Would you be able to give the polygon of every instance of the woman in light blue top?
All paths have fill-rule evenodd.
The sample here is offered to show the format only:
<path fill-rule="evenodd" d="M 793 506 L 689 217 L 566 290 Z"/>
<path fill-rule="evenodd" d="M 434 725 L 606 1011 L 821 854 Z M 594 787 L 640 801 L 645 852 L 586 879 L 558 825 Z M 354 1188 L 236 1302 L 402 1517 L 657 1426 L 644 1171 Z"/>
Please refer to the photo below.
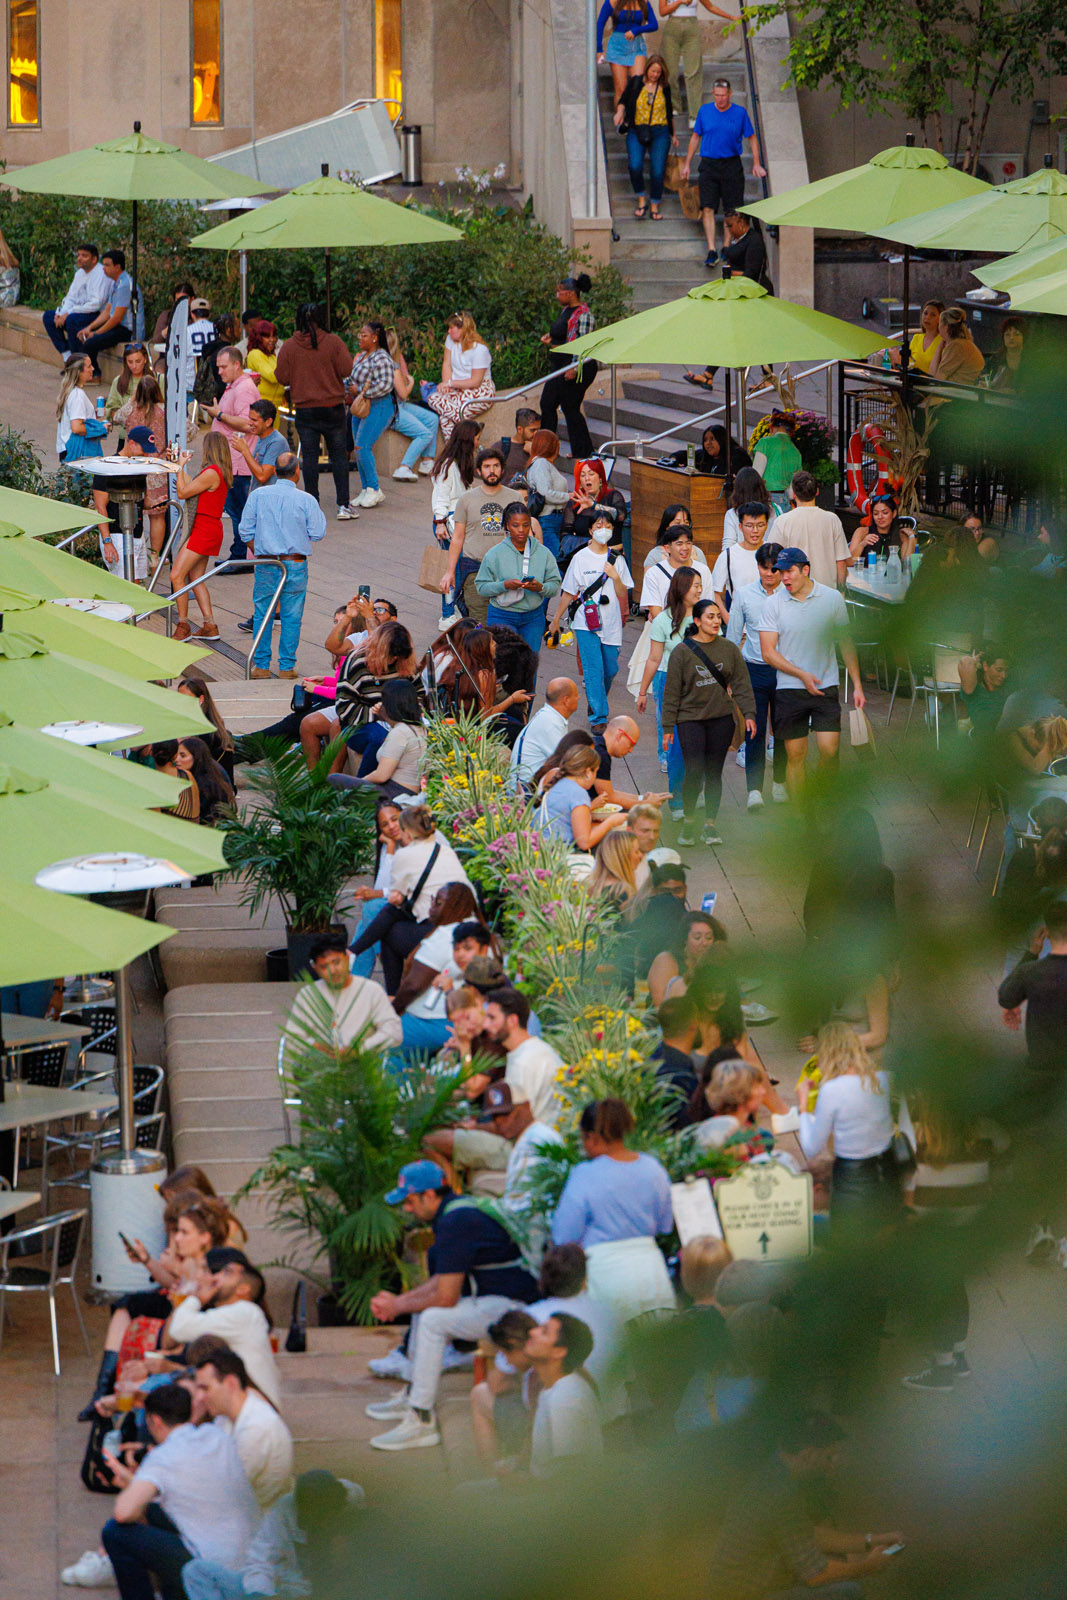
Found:
<path fill-rule="evenodd" d="M 684 772 L 684 763 L 676 739 L 664 753 L 661 717 L 667 665 L 675 647 L 684 637 L 692 618 L 693 609 L 703 593 L 702 579 L 695 568 L 683 565 L 673 573 L 661 611 L 650 626 L 648 655 L 643 671 L 637 702 L 637 710 L 643 714 L 647 705 L 647 694 L 650 684 L 654 698 L 661 770 L 667 771 L 671 793 L 671 811 L 681 817 L 681 785 Z"/>
<path fill-rule="evenodd" d="M 621 1100 L 608 1099 L 585 1106 L 578 1126 L 588 1160 L 574 1167 L 566 1183 L 552 1223 L 553 1243 L 580 1243 L 587 1255 L 588 1292 L 593 1299 L 610 1304 L 624 1321 L 652 1310 L 674 1309 L 674 1295 L 663 1256 L 656 1243 L 656 1235 L 669 1233 L 673 1226 L 669 1175 L 654 1157 L 629 1150 L 625 1141 L 635 1128 L 632 1113 Z"/>
<path fill-rule="evenodd" d="M 593 746 L 583 744 L 568 749 L 557 767 L 550 767 L 545 776 L 542 801 L 538 813 L 538 826 L 549 836 L 563 838 L 579 850 L 591 852 L 611 829 L 626 824 L 626 813 L 619 811 L 600 821 L 593 821 L 589 792 L 596 778 L 600 760 Z"/>

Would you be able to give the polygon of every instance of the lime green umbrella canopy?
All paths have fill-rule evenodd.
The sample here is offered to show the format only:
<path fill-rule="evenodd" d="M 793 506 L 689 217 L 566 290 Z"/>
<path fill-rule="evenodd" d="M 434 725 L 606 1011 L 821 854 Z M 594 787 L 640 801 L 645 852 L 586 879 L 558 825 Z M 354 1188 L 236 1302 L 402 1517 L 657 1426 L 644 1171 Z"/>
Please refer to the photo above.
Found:
<path fill-rule="evenodd" d="M 868 162 L 751 205 L 744 205 L 740 209 L 766 223 L 816 227 L 891 238 L 888 228 L 896 222 L 967 197 L 985 193 L 990 185 L 954 169 L 942 155 L 929 148 L 904 145 L 882 150 Z"/>
<path fill-rule="evenodd" d="M 0 707 L 19 724 L 38 729 L 57 722 L 85 719 L 138 725 L 143 731 L 137 742 L 175 739 L 214 731 L 193 697 L 131 679 L 122 673 L 86 663 L 64 653 L 51 651 L 34 636 L 5 630 L 0 635 Z M 129 740 L 117 740 L 115 746 L 125 745 Z"/>
<path fill-rule="evenodd" d="M 415 209 L 375 195 L 335 177 L 323 176 L 299 186 L 268 204 L 198 235 L 190 243 L 206 249 L 249 251 L 261 249 L 375 247 L 451 242 L 462 240 L 462 232 Z"/>
<path fill-rule="evenodd" d="M 64 551 L 55 548 L 29 536 L 18 526 L 0 521 L 0 585 L 43 598 L 85 598 L 116 602 L 134 607 L 138 613 L 166 606 L 167 600 Z"/>
<path fill-rule="evenodd" d="M 58 649 L 77 659 L 145 681 L 177 678 L 195 661 L 210 653 L 210 647 L 191 646 L 120 622 L 88 614 L 0 585 L 0 611 L 7 627 L 32 634 L 50 648 Z"/>
<path fill-rule="evenodd" d="M 972 268 L 972 274 L 987 286 L 1011 294 L 1017 286 L 1067 269 L 1067 238 L 1058 237 L 1039 244 L 1030 246 L 980 268 Z"/>
<path fill-rule="evenodd" d="M 223 199 L 271 193 L 269 186 L 183 151 L 179 147 L 144 136 L 137 125 L 131 134 L 5 173 L 1 181 L 24 192 L 70 195 L 126 201 Z"/>
<path fill-rule="evenodd" d="M 98 520 L 95 512 L 84 507 L 72 506 L 60 501 L 7 487 L 0 487 L 0 523 L 8 523 L 27 534 L 36 537 L 58 533 L 66 533 L 93 526 Z"/>
<path fill-rule="evenodd" d="M 609 365 L 654 363 L 669 364 L 703 363 L 730 368 L 818 359 L 860 360 L 885 345 L 885 331 L 866 329 L 769 295 L 766 289 L 747 278 L 731 278 L 698 285 L 685 296 L 597 330 L 554 349 L 573 358 L 586 355 Z"/>
<path fill-rule="evenodd" d="M 1011 310 L 1067 316 L 1067 270 L 1062 270 L 1019 284 L 1011 289 Z"/>
<path fill-rule="evenodd" d="M 154 922 L 108 909 L 91 902 L 42 889 L 6 876 L 0 877 L 0 904 L 4 908 L 0 929 L 0 986 L 15 986 L 75 974 L 121 968 L 170 937 L 175 930 Z"/>
<path fill-rule="evenodd" d="M 0 762 L 47 781 L 64 784 L 93 800 L 135 808 L 167 808 L 175 806 L 186 786 L 183 780 L 169 777 L 135 761 L 120 759 L 13 722 L 9 716 L 0 710 Z"/>
<path fill-rule="evenodd" d="M 165 858 L 191 877 L 224 869 L 223 836 L 211 829 L 152 811 L 90 799 L 75 787 L 55 783 L 23 773 L 18 768 L 0 765 L 0 874 L 25 882 L 61 857 L 120 851 Z M 98 958 L 89 970 L 101 970 L 102 964 Z"/>
<path fill-rule="evenodd" d="M 1017 251 L 1055 239 L 1067 238 L 1067 178 L 1050 167 L 1007 184 L 990 187 L 986 192 L 943 205 L 882 230 L 882 236 L 918 248 L 972 251 L 978 253 Z"/>

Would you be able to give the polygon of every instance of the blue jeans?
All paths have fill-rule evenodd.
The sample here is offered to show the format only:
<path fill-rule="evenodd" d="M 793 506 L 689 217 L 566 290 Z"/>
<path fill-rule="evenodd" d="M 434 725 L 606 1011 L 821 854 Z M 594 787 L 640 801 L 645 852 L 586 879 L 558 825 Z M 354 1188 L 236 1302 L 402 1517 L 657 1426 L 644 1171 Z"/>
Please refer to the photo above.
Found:
<path fill-rule="evenodd" d="M 576 628 L 577 647 L 584 677 L 589 719 L 591 724 L 605 724 L 609 718 L 608 699 L 612 684 L 618 672 L 619 646 L 602 644 L 599 634 Z"/>
<path fill-rule="evenodd" d="M 544 546 L 554 558 L 558 561 L 560 549 L 559 535 L 562 519 L 562 511 L 546 511 L 537 518 L 542 532 Z"/>
<path fill-rule="evenodd" d="M 666 752 L 668 781 L 671 794 L 671 804 L 675 807 L 681 806 L 681 790 L 684 773 L 684 761 L 679 740 L 675 738 Z M 661 721 L 663 697 L 665 688 L 666 672 L 661 670 L 654 675 L 651 685 L 655 699 L 658 737 L 660 749 L 662 750 L 662 725 Z"/>
<path fill-rule="evenodd" d="M 748 792 L 762 791 L 765 773 L 765 745 L 768 719 L 773 733 L 774 723 L 777 670 L 763 663 L 746 662 L 756 702 L 756 735 L 745 737 L 745 766 Z M 786 759 L 785 741 L 776 737 L 773 755 L 773 782 L 785 783 Z"/>
<path fill-rule="evenodd" d="M 295 666 L 308 580 L 308 562 L 286 561 L 285 566 L 285 583 L 279 600 L 280 620 L 278 651 L 279 670 L 292 670 Z M 253 633 L 257 630 L 266 616 L 277 582 L 277 568 L 263 565 L 255 568 L 253 596 Z M 272 628 L 267 627 L 255 651 L 252 664 L 259 669 L 270 669 Z"/>
<path fill-rule="evenodd" d="M 435 413 L 423 407 L 403 402 L 398 405 L 393 425 L 394 430 L 413 441 L 403 456 L 403 465 L 414 470 L 422 457 L 433 458 L 436 454 L 436 443 L 439 419 Z"/>
<path fill-rule="evenodd" d="M 670 146 L 670 132 L 664 127 L 653 130 L 651 144 L 643 146 L 632 129 L 627 134 L 627 157 L 631 184 L 634 194 L 642 198 L 645 194 L 644 173 L 644 161 L 647 153 L 650 170 L 649 193 L 651 202 L 658 204 L 663 197 L 665 169 Z"/>
<path fill-rule="evenodd" d="M 404 1051 L 418 1053 L 441 1050 L 451 1029 L 446 1019 L 436 1020 L 413 1017 L 406 1012 L 401 1015 L 403 1033 L 402 1042 Z"/>
<path fill-rule="evenodd" d="M 246 556 L 247 547 L 239 532 L 240 521 L 249 497 L 253 481 L 251 475 L 234 476 L 224 503 L 223 514 L 229 516 L 232 524 L 233 534 L 229 555 L 230 559 L 242 559 Z"/>
<path fill-rule="evenodd" d="M 357 956 L 350 955 L 350 968 L 354 975 L 363 978 L 371 978 L 376 958 L 376 952 L 373 947 Z M 352 938 L 353 944 L 382 910 L 383 900 L 377 899 L 363 903 L 361 911 L 360 920 L 353 931 Z"/>
<path fill-rule="evenodd" d="M 368 415 L 356 423 L 354 430 L 354 440 L 356 451 L 356 463 L 364 489 L 379 490 L 379 480 L 373 447 L 381 435 L 392 423 L 395 409 L 392 394 L 372 401 Z"/>
<path fill-rule="evenodd" d="M 498 607 L 490 601 L 488 609 L 487 625 L 507 626 L 520 635 L 534 653 L 538 654 L 542 646 L 545 628 L 545 603 L 542 599 L 541 604 L 532 610 L 518 612 L 514 608 Z"/>
<path fill-rule="evenodd" d="M 244 1600 L 245 1594 L 242 1573 L 225 1567 L 219 1563 L 201 1558 L 194 1558 L 183 1568 L 182 1579 L 187 1600 Z"/>
<path fill-rule="evenodd" d="M 113 1566 L 121 1600 L 154 1600 L 155 1588 L 152 1575 L 157 1579 L 163 1600 L 182 1600 L 182 1570 L 191 1558 L 191 1554 L 177 1533 L 148 1523 L 121 1523 L 109 1518 L 102 1531 L 102 1544 Z"/>
<path fill-rule="evenodd" d="M 81 353 L 83 348 L 76 338 L 77 333 L 94 320 L 97 313 L 93 311 L 80 313 L 74 312 L 68 313 L 64 324 L 60 328 L 55 325 L 56 312 L 50 309 L 43 312 L 43 323 L 45 330 L 54 346 L 62 355 Z"/>

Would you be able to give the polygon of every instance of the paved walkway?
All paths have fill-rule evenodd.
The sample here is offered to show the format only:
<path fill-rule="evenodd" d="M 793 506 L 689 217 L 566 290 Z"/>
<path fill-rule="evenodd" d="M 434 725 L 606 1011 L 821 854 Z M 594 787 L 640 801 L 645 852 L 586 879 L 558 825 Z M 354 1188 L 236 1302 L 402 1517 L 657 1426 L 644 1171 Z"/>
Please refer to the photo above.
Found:
<path fill-rule="evenodd" d="M 52 1600 L 58 1566 L 80 1554 L 107 1513 L 107 1501 L 84 1494 L 75 1477 L 85 1435 L 72 1421 L 95 1368 L 65 1336 L 65 1370 L 60 1383 L 53 1382 L 40 1310 L 19 1308 L 0 1354 L 9 1442 L 0 1469 L 0 1592 L 24 1600 Z M 975 1285 L 974 1381 L 947 1400 L 891 1391 L 899 1469 L 895 1519 L 915 1514 L 934 1475 L 967 1470 L 982 1458 L 982 1442 L 1018 1404 L 1019 1386 L 1058 1378 L 1065 1275 L 1057 1269 L 1037 1274 L 1011 1261 Z M 885 731 L 886 697 L 872 691 L 871 712 L 879 733 L 879 761 L 858 775 L 877 817 L 888 863 L 897 873 L 904 934 L 937 907 L 943 929 L 966 929 L 990 892 L 976 882 L 964 844 L 972 795 L 934 792 L 922 768 L 934 745 L 918 716 L 906 741 L 902 715 Z M 760 998 L 774 1002 L 777 976 L 799 938 L 805 860 L 789 809 L 768 806 L 762 813 L 746 813 L 744 775 L 730 758 L 727 765 L 720 851 L 692 850 L 691 904 L 713 887 L 719 894 L 717 911 L 754 969 L 762 952 Z M 420 649 L 429 639 L 438 607 L 414 582 L 429 530 L 429 487 L 425 480 L 416 485 L 385 483 L 386 503 L 351 524 L 331 524 L 312 561 L 299 667 L 309 673 L 320 668 L 332 611 L 363 583 L 396 602 Z M 344 1464 L 355 1478 L 404 1485 L 435 1482 L 441 1471 L 437 1451 L 381 1462 L 363 1447 L 364 1351 L 367 1334 L 340 1341 L 351 1353 L 286 1364 L 286 1408 L 301 1438 L 300 1463 Z M 0 351 L 0 421 L 22 428 L 53 460 L 55 375 L 42 365 Z M 986 1039 L 1000 1031 L 994 1000 L 999 961 L 994 955 L 944 979 L 943 1005 Z M 244 645 L 235 623 L 250 612 L 250 579 L 219 579 L 212 591 L 225 641 Z M 790 1090 L 800 1061 L 784 1025 L 761 1028 L 755 1038 L 771 1070 Z M 659 788 L 650 715 L 631 765 L 638 788 Z M 541 678 L 574 668 L 574 653 L 543 654 Z M 867 1482 L 866 1459 L 884 1467 L 885 1439 L 874 1452 L 857 1449 L 858 1483 Z M 613 697 L 614 710 L 633 710 L 622 675 Z M 213 658 L 204 668 L 218 677 L 235 676 L 234 664 Z M 896 1350 L 886 1358 L 891 1372 L 904 1370 L 905 1355 Z M 92 1311 L 89 1325 L 98 1344 L 104 1318 Z M 457 1382 L 456 1416 L 462 1417 L 463 1382 Z"/>

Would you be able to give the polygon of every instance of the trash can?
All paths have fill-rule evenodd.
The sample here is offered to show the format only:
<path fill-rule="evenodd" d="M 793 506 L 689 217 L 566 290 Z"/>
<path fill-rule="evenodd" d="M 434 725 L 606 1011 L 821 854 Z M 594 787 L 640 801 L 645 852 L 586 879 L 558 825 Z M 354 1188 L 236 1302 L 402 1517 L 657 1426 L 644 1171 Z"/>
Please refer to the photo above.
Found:
<path fill-rule="evenodd" d="M 402 183 L 405 186 L 419 186 L 422 182 L 421 151 L 421 140 L 422 134 L 421 125 L 402 125 L 401 132 Z"/>

